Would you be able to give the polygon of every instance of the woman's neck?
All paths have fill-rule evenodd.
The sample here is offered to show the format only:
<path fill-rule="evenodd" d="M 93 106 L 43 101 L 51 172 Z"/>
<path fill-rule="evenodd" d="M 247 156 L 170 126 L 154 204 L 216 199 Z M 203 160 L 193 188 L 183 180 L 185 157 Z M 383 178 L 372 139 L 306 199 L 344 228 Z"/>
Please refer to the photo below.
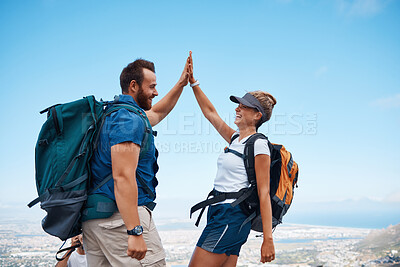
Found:
<path fill-rule="evenodd" d="M 246 137 L 256 133 L 256 128 L 254 127 L 246 127 L 244 128 L 239 128 L 239 141 Z"/>

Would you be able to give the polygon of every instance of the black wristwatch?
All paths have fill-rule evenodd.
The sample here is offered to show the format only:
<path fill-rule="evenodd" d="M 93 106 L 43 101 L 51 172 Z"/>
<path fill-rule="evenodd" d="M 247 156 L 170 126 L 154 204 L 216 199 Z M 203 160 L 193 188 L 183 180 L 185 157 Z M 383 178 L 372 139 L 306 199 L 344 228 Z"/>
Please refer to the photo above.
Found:
<path fill-rule="evenodd" d="M 131 230 L 127 230 L 128 235 L 132 235 L 137 236 L 142 235 L 143 231 L 143 227 L 141 225 L 137 225 L 136 227 Z"/>

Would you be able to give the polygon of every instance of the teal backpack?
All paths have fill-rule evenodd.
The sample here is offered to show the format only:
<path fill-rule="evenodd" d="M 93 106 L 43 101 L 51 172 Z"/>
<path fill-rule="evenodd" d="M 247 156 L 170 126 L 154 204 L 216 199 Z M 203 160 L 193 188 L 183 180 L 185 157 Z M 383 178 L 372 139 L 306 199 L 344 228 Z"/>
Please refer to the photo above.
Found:
<path fill-rule="evenodd" d="M 98 135 L 106 117 L 112 113 L 122 108 L 139 115 L 145 123 L 145 132 L 141 147 L 141 155 L 148 150 L 149 142 L 149 136 L 152 132 L 150 124 L 145 113 L 136 107 L 126 104 L 116 104 L 112 101 L 96 101 L 94 96 L 87 96 L 82 99 L 68 103 L 54 105 L 40 112 L 41 114 L 47 112 L 47 119 L 41 128 L 35 149 L 35 175 L 38 197 L 28 204 L 30 208 L 40 202 L 40 207 L 48 213 L 42 221 L 42 229 L 51 235 L 59 237 L 63 241 L 81 233 L 82 215 L 88 196 L 91 175 L 90 162 L 93 152 L 96 147 Z M 110 174 L 100 185 L 91 191 L 92 193 L 112 178 Z M 100 216 L 92 211 L 88 216 L 86 211 L 86 220 Z M 92 197 L 91 203 L 93 207 L 99 199 Z M 139 181 L 146 190 L 146 185 Z M 105 218 L 112 215 L 106 214 Z"/>

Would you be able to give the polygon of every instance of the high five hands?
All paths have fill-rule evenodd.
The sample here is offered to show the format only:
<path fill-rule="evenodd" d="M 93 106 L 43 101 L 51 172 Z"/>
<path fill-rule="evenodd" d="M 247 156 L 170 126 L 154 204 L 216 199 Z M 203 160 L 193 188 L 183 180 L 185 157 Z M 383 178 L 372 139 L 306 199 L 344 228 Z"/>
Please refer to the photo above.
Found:
<path fill-rule="evenodd" d="M 194 78 L 193 71 L 193 66 L 192 51 L 191 52 L 190 50 L 188 59 L 189 61 L 189 80 L 190 84 L 192 84 L 196 82 L 196 79 Z"/>
<path fill-rule="evenodd" d="M 189 81 L 191 85 L 192 84 L 196 82 L 196 81 L 193 75 L 193 65 L 192 52 L 190 51 L 187 59 L 182 73 L 180 78 L 178 82 L 178 84 L 182 87 L 186 86 L 188 83 Z"/>
<path fill-rule="evenodd" d="M 190 72 L 192 68 L 190 63 L 191 57 L 191 53 L 190 51 L 190 55 L 187 59 L 183 70 L 180 78 L 179 79 L 178 84 L 182 87 L 186 86 L 188 84 L 190 76 Z"/>

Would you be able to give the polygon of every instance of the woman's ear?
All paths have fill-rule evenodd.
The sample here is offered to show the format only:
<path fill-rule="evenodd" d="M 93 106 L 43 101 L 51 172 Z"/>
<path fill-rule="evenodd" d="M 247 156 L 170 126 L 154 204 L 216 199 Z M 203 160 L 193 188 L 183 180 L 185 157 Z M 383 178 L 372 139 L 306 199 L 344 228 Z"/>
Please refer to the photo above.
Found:
<path fill-rule="evenodd" d="M 261 112 L 257 112 L 255 115 L 255 119 L 257 123 L 259 120 L 261 120 L 262 116 L 262 113 Z"/>

